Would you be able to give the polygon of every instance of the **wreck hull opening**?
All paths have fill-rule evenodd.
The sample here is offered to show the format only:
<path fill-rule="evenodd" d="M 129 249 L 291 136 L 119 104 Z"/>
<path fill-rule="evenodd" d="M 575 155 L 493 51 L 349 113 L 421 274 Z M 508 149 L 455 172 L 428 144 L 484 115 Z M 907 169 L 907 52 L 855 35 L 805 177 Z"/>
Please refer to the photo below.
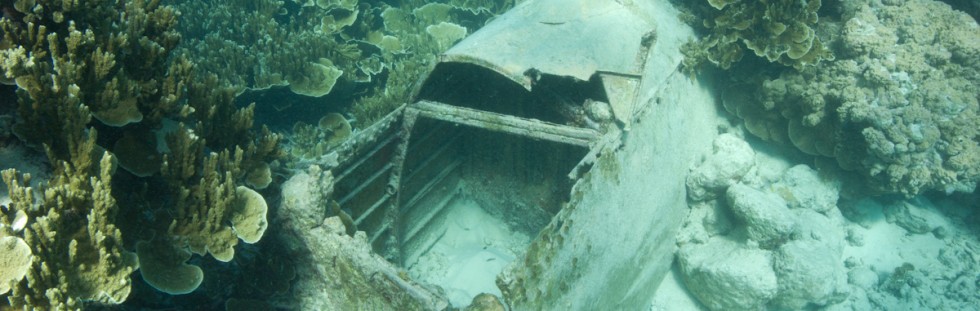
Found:
<path fill-rule="evenodd" d="M 494 279 L 507 263 L 521 256 L 533 237 L 546 225 L 568 199 L 572 182 L 567 175 L 588 151 L 586 147 L 534 139 L 435 119 L 420 118 L 412 128 L 402 171 L 398 203 L 399 208 L 396 226 L 398 232 L 400 263 L 416 278 L 445 287 L 452 300 L 464 303 L 480 292 L 490 291 L 499 295 L 499 290 L 495 288 Z M 453 281 L 465 276 L 466 280 Z"/>

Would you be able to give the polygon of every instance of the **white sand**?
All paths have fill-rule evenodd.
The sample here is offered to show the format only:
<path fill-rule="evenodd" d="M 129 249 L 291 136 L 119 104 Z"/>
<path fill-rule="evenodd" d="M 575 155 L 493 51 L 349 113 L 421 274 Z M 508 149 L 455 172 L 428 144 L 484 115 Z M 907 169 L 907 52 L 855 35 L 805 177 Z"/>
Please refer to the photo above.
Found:
<path fill-rule="evenodd" d="M 495 284 L 496 276 L 527 247 L 530 241 L 529 237 L 523 234 L 510 231 L 506 224 L 488 214 L 476 203 L 466 197 L 454 199 L 447 208 L 446 221 L 432 223 L 440 223 L 446 228 L 427 228 L 427 230 L 445 230 L 444 234 L 439 238 L 432 248 L 423 254 L 415 264 L 407 269 L 414 279 L 442 287 L 454 306 L 459 307 L 468 305 L 477 294 L 488 293 L 500 296 L 500 291 Z"/>

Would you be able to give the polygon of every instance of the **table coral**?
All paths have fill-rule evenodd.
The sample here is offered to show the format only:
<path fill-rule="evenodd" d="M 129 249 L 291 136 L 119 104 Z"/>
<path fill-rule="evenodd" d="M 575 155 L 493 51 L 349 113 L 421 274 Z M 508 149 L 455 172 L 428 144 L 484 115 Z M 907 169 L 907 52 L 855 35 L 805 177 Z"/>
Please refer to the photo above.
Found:
<path fill-rule="evenodd" d="M 199 267 L 185 263 L 191 258 L 191 253 L 185 249 L 175 248 L 172 244 L 164 243 L 138 242 L 135 248 L 139 258 L 141 275 L 146 282 L 158 290 L 173 295 L 186 294 L 196 290 L 203 280 L 203 272 Z"/>

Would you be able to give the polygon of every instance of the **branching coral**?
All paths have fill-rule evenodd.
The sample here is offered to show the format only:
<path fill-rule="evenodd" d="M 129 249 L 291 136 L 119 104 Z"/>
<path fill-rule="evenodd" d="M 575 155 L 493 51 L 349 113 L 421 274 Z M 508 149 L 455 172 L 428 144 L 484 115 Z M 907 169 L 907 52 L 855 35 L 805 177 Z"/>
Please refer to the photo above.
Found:
<path fill-rule="evenodd" d="M 72 147 L 71 153 L 75 155 L 75 162 L 60 162 L 56 167 L 55 177 L 39 190 L 42 195 L 35 203 L 31 189 L 25 187 L 26 181 L 12 170 L 3 171 L 3 179 L 10 189 L 12 201 L 11 208 L 26 213 L 29 220 L 22 234 L 34 256 L 27 274 L 27 282 L 17 282 L 8 298 L 10 304 L 15 307 L 33 309 L 80 309 L 84 301 L 112 304 L 122 303 L 130 293 L 130 275 L 138 266 L 135 255 L 123 249 L 122 233 L 113 223 L 118 208 L 111 194 L 110 185 L 113 166 L 110 155 L 106 154 L 98 164 L 90 160 L 96 143 L 94 130 L 85 141 Z M 92 169 L 98 172 L 90 178 Z"/>
<path fill-rule="evenodd" d="M 155 263 L 142 273 L 150 278 L 151 285 L 167 293 L 187 293 L 193 291 L 200 283 L 200 270 L 185 264 L 190 256 L 182 254 L 186 251 L 203 256 L 209 254 L 218 261 L 228 262 L 234 257 L 234 248 L 240 238 L 247 243 L 255 243 L 261 238 L 267 226 L 266 213 L 267 208 L 263 197 L 253 190 L 240 186 L 236 187 L 236 177 L 242 174 L 242 162 L 246 152 L 239 148 L 232 152 L 228 150 L 203 156 L 205 142 L 183 126 L 167 136 L 167 143 L 171 152 L 164 155 L 161 171 L 175 197 L 173 210 L 177 213 L 167 229 L 168 236 L 146 242 L 155 245 L 164 245 L 153 250 L 143 249 L 140 253 L 151 257 L 140 260 Z M 264 144 L 260 142 L 258 147 L 253 144 L 248 147 L 254 157 L 275 144 Z M 167 271 L 179 271 L 184 277 L 175 280 L 166 278 Z M 204 164 L 198 169 L 199 162 Z"/>
<path fill-rule="evenodd" d="M 67 97 L 90 108 L 94 117 L 109 126 L 120 126 L 141 121 L 146 113 L 156 109 L 173 109 L 175 95 L 162 93 L 175 88 L 163 85 L 170 82 L 160 78 L 167 69 L 167 52 L 177 44 L 180 36 L 171 28 L 176 21 L 176 13 L 168 7 L 160 7 L 158 1 L 136 1 L 124 6 L 117 6 L 115 2 L 106 0 L 82 5 L 73 2 L 51 1 L 31 1 L 30 9 L 19 12 L 24 14 L 23 22 L 5 19 L 0 26 L 11 43 L 29 52 L 30 58 L 8 58 L 3 60 L 5 75 L 16 80 L 21 92 L 19 114 L 24 117 L 18 124 L 16 132 L 26 140 L 55 146 L 64 145 L 60 135 L 48 135 L 61 132 L 58 123 L 42 122 L 52 118 L 55 107 Z"/>
<path fill-rule="evenodd" d="M 199 64 L 199 72 L 219 74 L 224 84 L 233 86 L 236 90 L 257 89 L 288 85 L 298 94 L 317 97 L 325 95 L 331 91 L 337 79 L 341 77 L 349 81 L 370 79 L 370 74 L 358 68 L 368 55 L 357 39 L 362 41 L 366 30 L 372 28 L 370 14 L 377 14 L 367 4 L 359 5 L 357 1 L 309 1 L 298 7 L 287 5 L 282 1 L 256 1 L 224 0 L 207 2 L 180 2 L 175 4 L 183 13 L 182 32 L 189 35 L 179 54 L 188 56 Z"/>
<path fill-rule="evenodd" d="M 78 2 L 68 1 L 24 0 L 14 3 L 0 2 L 6 14 L 0 21 L 4 48 L 0 55 L 0 73 L 17 84 L 18 105 L 14 131 L 24 142 L 43 149 L 56 172 L 41 191 L 42 197 L 34 203 L 32 193 L 12 171 L 4 175 L 14 200 L 11 206 L 30 220 L 20 237 L 32 249 L 33 263 L 24 281 L 17 282 L 8 297 L 11 305 L 43 309 L 78 309 L 85 303 L 121 303 L 129 293 L 131 272 L 137 267 L 136 256 L 124 250 L 123 232 L 115 224 L 116 198 L 113 194 L 161 182 L 154 177 L 158 170 L 167 186 L 143 201 L 158 200 L 172 204 L 172 217 L 126 219 L 128 227 L 157 231 L 154 240 L 172 243 L 179 250 L 189 250 L 228 261 L 239 236 L 254 243 L 262 236 L 265 214 L 255 193 L 236 190 L 248 172 L 257 171 L 271 177 L 268 163 L 281 155 L 278 145 L 280 137 L 266 129 L 253 133 L 253 107 L 238 108 L 233 101 L 235 92 L 212 75 L 197 75 L 192 61 L 171 55 L 180 38 L 174 27 L 177 20 L 176 11 L 157 0 L 135 1 L 110 0 Z M 112 151 L 121 154 L 126 168 L 137 176 L 126 176 L 135 182 L 114 185 L 109 182 L 115 168 L 115 155 L 102 156 L 106 149 L 98 145 L 113 146 Z M 153 144 L 167 122 L 178 124 L 167 148 Z M 138 163 L 165 154 L 159 163 Z M 244 192 L 250 200 L 236 200 L 238 192 Z M 206 156 L 205 150 L 215 150 L 214 155 Z M 241 226 L 240 235 L 231 226 Z M 109 135 L 97 136 L 96 129 Z"/>
<path fill-rule="evenodd" d="M 803 151 L 811 154 L 835 158 L 842 168 L 856 171 L 865 176 L 873 189 L 886 193 L 899 193 L 910 196 L 926 191 L 973 191 L 980 180 L 980 148 L 977 87 L 980 83 L 980 28 L 972 18 L 939 2 L 918 0 L 863 8 L 846 14 L 851 16 L 839 28 L 838 59 L 818 68 L 806 68 L 800 72 L 788 70 L 775 78 L 764 78 L 756 90 L 744 81 L 728 89 L 723 97 L 727 109 L 745 119 L 749 131 L 763 138 L 791 143 Z"/>

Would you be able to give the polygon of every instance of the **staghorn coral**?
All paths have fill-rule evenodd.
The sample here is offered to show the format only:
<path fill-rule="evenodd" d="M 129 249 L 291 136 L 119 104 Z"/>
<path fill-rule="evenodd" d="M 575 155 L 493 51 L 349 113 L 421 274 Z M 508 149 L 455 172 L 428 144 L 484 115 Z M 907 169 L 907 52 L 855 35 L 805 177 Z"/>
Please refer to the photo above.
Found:
<path fill-rule="evenodd" d="M 172 153 L 164 155 L 162 171 L 176 197 L 174 204 L 176 215 L 168 229 L 171 241 L 180 248 L 185 247 L 195 254 L 202 255 L 210 254 L 217 260 L 227 262 L 234 257 L 234 247 L 240 237 L 250 244 L 258 241 L 264 231 L 265 212 L 256 210 L 259 201 L 264 201 L 260 195 L 250 190 L 236 190 L 235 176 L 241 173 L 240 169 L 244 151 L 236 149 L 234 153 L 227 150 L 205 156 L 199 153 L 204 143 L 185 128 L 181 128 L 166 137 Z M 244 225 L 249 222 L 253 228 L 237 233 L 233 228 L 235 224 Z M 203 166 L 198 170 L 195 165 L 202 162 Z"/>
<path fill-rule="evenodd" d="M 707 5 L 703 2 L 687 5 L 703 18 L 700 25 L 707 29 L 707 34 L 698 41 L 686 44 L 682 49 L 685 55 L 684 66 L 688 73 L 692 73 L 708 61 L 724 70 L 742 59 L 746 49 L 769 61 L 801 69 L 825 60 L 833 59 L 833 55 L 817 35 L 814 29 L 818 19 L 817 13 L 821 6 L 821 0 L 807 0 L 803 1 L 781 0 L 756 1 L 751 0 L 708 0 Z"/>
<path fill-rule="evenodd" d="M 234 258 L 234 249 L 240 238 L 247 243 L 254 243 L 260 240 L 267 226 L 265 201 L 261 195 L 253 190 L 236 185 L 236 180 L 243 172 L 243 159 L 248 153 L 255 155 L 271 149 L 276 143 L 269 144 L 261 142 L 247 146 L 248 152 L 236 147 L 234 153 L 228 150 L 204 155 L 205 141 L 181 124 L 177 130 L 167 135 L 166 139 L 170 152 L 163 155 L 161 173 L 169 186 L 168 192 L 174 196 L 172 208 L 176 213 L 166 230 L 166 236 L 147 241 L 145 245 L 162 245 L 151 250 L 146 246 L 139 252 L 150 257 L 140 259 L 152 264 L 150 270 L 141 272 L 156 289 L 173 294 L 184 294 L 194 291 L 200 283 L 201 269 L 185 264 L 190 256 L 186 252 L 204 256 L 209 254 L 218 261 L 227 262 Z M 179 273 L 180 277 L 170 277 L 171 273 Z"/>
<path fill-rule="evenodd" d="M 980 82 L 980 43 L 975 38 L 980 37 L 980 27 L 967 15 L 939 2 L 918 0 L 888 5 L 866 6 L 845 14 L 852 16 L 839 27 L 838 41 L 837 60 L 800 71 L 783 71 L 778 77 L 762 78 L 761 83 L 739 82 L 723 94 L 726 108 L 745 120 L 749 131 L 765 139 L 789 143 L 810 154 L 834 158 L 842 168 L 855 171 L 863 175 L 873 190 L 884 193 L 899 193 L 910 197 L 925 191 L 973 192 L 980 177 L 980 148 L 978 140 L 978 101 L 976 87 Z"/>

